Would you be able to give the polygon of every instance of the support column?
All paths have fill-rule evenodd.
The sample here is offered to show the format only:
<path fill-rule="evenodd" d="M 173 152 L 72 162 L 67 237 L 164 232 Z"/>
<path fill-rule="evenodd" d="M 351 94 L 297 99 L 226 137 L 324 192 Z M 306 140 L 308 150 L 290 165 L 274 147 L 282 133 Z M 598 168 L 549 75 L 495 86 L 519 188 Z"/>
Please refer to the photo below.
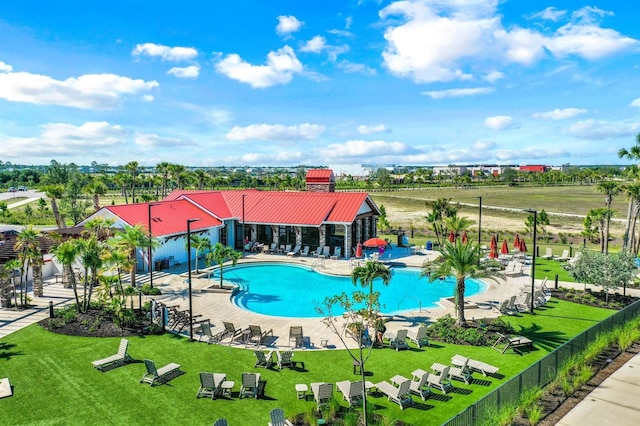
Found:
<path fill-rule="evenodd" d="M 321 225 L 319 228 L 319 246 L 322 247 L 326 245 L 326 230 L 325 225 Z"/>

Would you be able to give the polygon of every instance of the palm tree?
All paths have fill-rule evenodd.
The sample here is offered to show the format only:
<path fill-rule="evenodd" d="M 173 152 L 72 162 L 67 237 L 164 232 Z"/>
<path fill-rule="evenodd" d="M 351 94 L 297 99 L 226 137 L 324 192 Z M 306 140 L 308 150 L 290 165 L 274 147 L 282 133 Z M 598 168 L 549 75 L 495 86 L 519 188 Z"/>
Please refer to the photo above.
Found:
<path fill-rule="evenodd" d="M 127 171 L 131 174 L 131 194 L 132 203 L 136 203 L 135 192 L 136 179 L 139 167 L 139 163 L 136 161 L 131 161 L 124 166 Z"/>
<path fill-rule="evenodd" d="M 108 189 L 106 185 L 103 181 L 98 178 L 94 178 L 94 180 L 85 187 L 85 191 L 92 196 L 94 210 L 97 211 L 100 209 L 100 197 L 106 194 Z"/>
<path fill-rule="evenodd" d="M 191 248 L 195 250 L 195 270 L 196 274 L 199 273 L 198 263 L 198 259 L 201 252 L 206 251 L 210 251 L 212 247 L 211 242 L 208 238 L 200 236 L 196 234 L 192 234 L 190 240 L 192 241 L 190 242 Z M 185 244 L 185 251 L 187 248 L 189 244 Z M 188 255 L 190 256 L 190 252 Z"/>
<path fill-rule="evenodd" d="M 613 197 L 621 192 L 621 188 L 617 182 L 610 180 L 606 180 L 601 182 L 596 186 L 596 190 L 605 194 L 605 207 L 608 211 L 612 211 L 611 209 Z M 603 237 L 603 253 L 606 254 L 608 253 L 608 243 L 609 237 L 610 221 L 611 215 L 607 215 L 605 221 Z"/>
<path fill-rule="evenodd" d="M 14 306 L 16 310 L 18 305 L 17 300 L 16 282 L 15 271 L 20 269 L 21 263 L 19 259 L 12 259 L 4 264 L 4 268 L 10 276 L 12 284 L 14 297 Z M 10 304 L 10 297 L 8 300 Z"/>
<path fill-rule="evenodd" d="M 466 278 L 485 278 L 494 279 L 504 276 L 499 272 L 487 268 L 486 264 L 479 262 L 482 255 L 479 247 L 469 244 L 463 244 L 458 240 L 453 243 L 446 240 L 441 250 L 441 255 L 438 259 L 431 261 L 426 261 L 422 267 L 421 276 L 426 276 L 431 283 L 442 277 L 454 275 L 456 279 L 455 296 L 455 302 L 457 314 L 457 325 L 463 327 L 467 325 L 464 312 L 464 303 L 465 282 Z"/>
<path fill-rule="evenodd" d="M 29 268 L 33 263 L 37 257 L 43 258 L 40 252 L 39 238 L 40 232 L 29 226 L 18 233 L 14 247 L 14 249 L 17 253 L 21 263 L 20 268 L 21 278 L 20 276 L 21 304 L 27 304 L 26 294 L 27 296 L 27 281 Z M 40 288 L 39 293 L 42 294 L 41 269 L 40 272 Z M 35 283 L 35 273 L 34 275 L 34 285 Z M 23 282 L 25 287 L 23 292 Z"/>
<path fill-rule="evenodd" d="M 96 234 L 91 234 L 78 240 L 78 249 L 79 247 L 78 259 L 84 269 L 84 286 L 82 311 L 87 312 L 89 308 L 93 290 L 98 282 L 98 273 L 103 263 L 101 256 L 103 250 L 103 246 L 100 242 Z"/>
<path fill-rule="evenodd" d="M 220 243 L 216 243 L 213 247 L 213 249 L 207 253 L 205 260 L 207 265 L 210 266 L 215 262 L 219 265 L 220 277 L 220 288 L 223 288 L 223 269 L 224 263 L 227 259 L 231 261 L 233 267 L 235 266 L 242 255 L 241 253 L 233 249 L 232 247 L 226 246 Z M 190 256 L 190 252 L 188 255 Z"/>
<path fill-rule="evenodd" d="M 118 247 L 121 248 L 128 253 L 129 258 L 131 262 L 130 271 L 130 283 L 132 287 L 136 287 L 136 273 L 137 267 L 136 250 L 140 247 L 148 247 L 149 244 L 148 237 L 141 225 L 137 225 L 131 226 L 125 225 L 124 230 L 116 233 L 113 243 Z"/>
<path fill-rule="evenodd" d="M 636 247 L 635 228 L 638 216 L 640 213 L 640 182 L 635 182 L 624 186 L 623 190 L 625 193 L 629 202 L 628 206 L 627 219 L 624 234 L 623 249 L 633 253 L 637 253 Z"/>
<path fill-rule="evenodd" d="M 54 216 L 58 229 L 66 228 L 66 224 L 64 220 L 59 211 L 57 201 L 63 197 L 64 193 L 64 186 L 61 184 L 50 184 L 52 185 L 47 185 L 42 188 L 46 195 L 50 200 L 51 204 L 52 212 Z"/>
<path fill-rule="evenodd" d="M 443 217 L 443 222 L 447 230 L 454 233 L 455 237 L 458 238 L 463 232 L 468 230 L 475 222 L 465 217 L 454 215 L 454 216 Z"/>
<path fill-rule="evenodd" d="M 155 168 L 156 172 L 157 173 L 161 175 L 162 179 L 162 198 L 166 197 L 167 193 L 167 185 L 169 174 L 169 169 L 170 163 L 166 162 L 162 162 L 157 164 Z"/>
<path fill-rule="evenodd" d="M 50 251 L 57 260 L 62 264 L 63 270 L 63 283 L 67 284 L 66 286 L 72 288 L 75 296 L 77 310 L 81 311 L 81 306 L 77 290 L 77 286 L 76 277 L 73 270 L 73 266 L 79 253 L 79 244 L 77 239 L 69 239 L 52 247 Z"/>
<path fill-rule="evenodd" d="M 391 279 L 391 270 L 381 263 L 381 262 L 369 260 L 362 266 L 355 267 L 352 271 L 351 276 L 353 284 L 357 284 L 359 280 L 362 287 L 369 287 L 369 292 L 370 298 L 373 292 L 373 284 L 375 279 L 380 278 L 384 285 L 388 285 Z M 373 316 L 371 302 L 369 298 L 368 307 L 367 306 L 369 318 Z"/>
<path fill-rule="evenodd" d="M 116 291 L 121 295 L 123 302 L 125 298 L 124 287 L 122 284 L 122 271 L 131 269 L 131 261 L 127 252 L 116 247 L 112 247 L 112 248 L 103 252 L 102 257 L 105 265 L 109 268 L 115 268 L 117 276 Z M 113 243 L 113 240 L 109 241 Z"/>

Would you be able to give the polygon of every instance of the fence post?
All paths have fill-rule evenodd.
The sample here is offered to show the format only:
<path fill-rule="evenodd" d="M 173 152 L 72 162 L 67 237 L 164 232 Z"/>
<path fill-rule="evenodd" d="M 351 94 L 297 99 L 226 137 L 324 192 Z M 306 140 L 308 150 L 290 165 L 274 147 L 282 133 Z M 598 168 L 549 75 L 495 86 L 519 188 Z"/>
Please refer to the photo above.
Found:
<path fill-rule="evenodd" d="M 559 277 L 557 273 L 555 276 L 554 286 L 556 290 L 557 288 L 558 290 L 558 285 Z"/>
<path fill-rule="evenodd" d="M 54 311 L 53 302 L 51 301 L 49 301 L 49 318 L 54 318 Z"/>

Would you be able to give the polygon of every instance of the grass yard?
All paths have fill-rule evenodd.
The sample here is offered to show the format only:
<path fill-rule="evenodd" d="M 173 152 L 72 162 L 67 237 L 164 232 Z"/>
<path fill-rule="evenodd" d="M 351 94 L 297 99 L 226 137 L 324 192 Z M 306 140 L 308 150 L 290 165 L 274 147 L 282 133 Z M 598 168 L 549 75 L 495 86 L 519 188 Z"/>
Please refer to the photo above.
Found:
<path fill-rule="evenodd" d="M 172 335 L 137 337 L 130 339 L 129 350 L 136 362 L 102 373 L 91 367 L 91 361 L 116 353 L 119 338 L 83 338 L 53 334 L 34 324 L 0 340 L 0 377 L 9 377 L 14 388 L 14 396 L 1 400 L 3 423 L 15 425 L 38 424 L 46 425 L 67 424 L 168 424 L 211 425 L 218 417 L 226 417 L 231 425 L 267 424 L 271 408 L 282 407 L 289 418 L 300 413 L 310 413 L 315 407 L 315 402 L 296 399 L 295 384 L 322 381 L 356 380 L 348 354 L 343 350 L 295 351 L 294 361 L 304 362 L 305 369 L 279 371 L 254 368 L 253 351 L 194 342 Z M 365 370 L 373 374 L 367 379 L 375 383 L 399 374 L 410 378 L 412 371 L 418 368 L 429 370 L 433 361 L 447 364 L 455 353 L 482 360 L 499 367 L 503 378 L 485 378 L 475 373 L 476 382 L 469 385 L 456 381 L 456 391 L 445 396 L 435 391 L 436 396 L 423 401 L 415 396 L 416 406 L 402 411 L 381 396 L 368 397 L 376 412 L 390 419 L 399 419 L 413 425 L 439 425 L 512 377 L 565 341 L 604 318 L 611 315 L 613 311 L 579 305 L 569 302 L 552 300 L 535 315 L 523 314 L 506 318 L 520 333 L 534 340 L 537 350 L 520 355 L 510 352 L 501 354 L 493 349 L 435 343 L 430 347 L 398 352 L 388 348 L 374 350 Z M 195 399 L 201 371 L 225 373 L 235 384 L 233 399 Z M 145 369 L 142 361 L 146 358 L 154 360 L 158 368 L 170 362 L 180 363 L 185 373 L 164 385 L 152 387 L 138 383 Z M 266 382 L 265 397 L 257 400 L 236 398 L 244 371 L 259 371 Z M 336 389 L 334 395 L 341 397 Z"/>

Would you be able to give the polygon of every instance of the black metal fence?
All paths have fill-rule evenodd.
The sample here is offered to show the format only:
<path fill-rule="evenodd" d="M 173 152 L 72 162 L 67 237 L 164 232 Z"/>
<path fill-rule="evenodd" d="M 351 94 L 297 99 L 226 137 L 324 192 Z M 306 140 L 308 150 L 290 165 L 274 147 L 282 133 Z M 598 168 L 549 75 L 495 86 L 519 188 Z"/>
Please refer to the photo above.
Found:
<path fill-rule="evenodd" d="M 471 426 L 487 424 L 491 418 L 503 407 L 516 403 L 520 396 L 529 389 L 546 386 L 555 379 L 558 371 L 571 356 L 582 351 L 595 340 L 598 334 L 612 330 L 616 327 L 621 325 L 638 315 L 640 311 L 640 301 L 637 301 L 598 323 L 557 348 L 552 352 L 470 406 L 446 422 L 442 426 Z"/>

